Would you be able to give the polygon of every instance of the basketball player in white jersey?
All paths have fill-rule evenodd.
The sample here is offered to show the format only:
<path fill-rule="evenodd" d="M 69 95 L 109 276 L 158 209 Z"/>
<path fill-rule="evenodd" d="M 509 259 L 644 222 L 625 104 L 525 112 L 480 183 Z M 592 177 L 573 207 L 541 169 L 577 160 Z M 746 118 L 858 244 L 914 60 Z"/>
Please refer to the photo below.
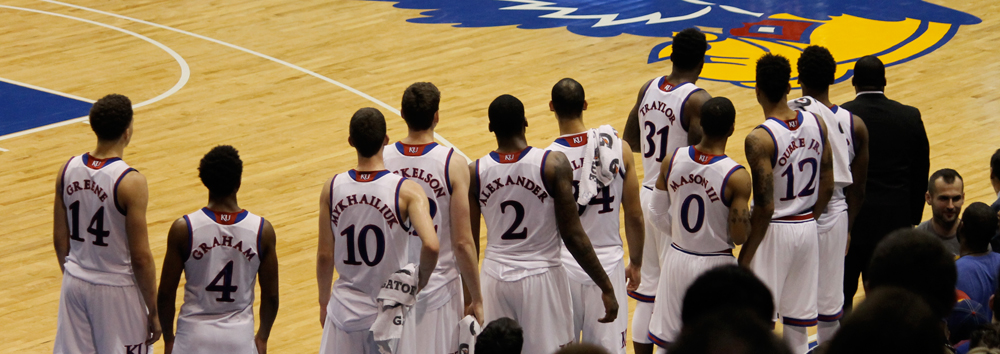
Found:
<path fill-rule="evenodd" d="M 320 309 L 320 322 L 323 328 L 320 354 L 346 353 L 375 354 L 378 350 L 370 331 L 377 314 L 376 298 L 382 285 L 391 274 L 408 264 L 407 250 L 411 229 L 416 232 L 422 244 L 419 259 L 418 289 L 425 287 L 436 265 L 439 245 L 429 207 L 428 198 L 419 184 L 385 170 L 382 149 L 388 142 L 384 117 L 376 108 L 361 108 L 351 118 L 349 143 L 357 150 L 358 160 L 357 168 L 334 176 L 325 183 L 320 199 L 319 245 L 317 256 L 317 275 Z M 339 276 L 336 282 L 332 281 L 335 268 Z"/>
<path fill-rule="evenodd" d="M 669 225 L 672 243 L 664 255 L 664 269 L 670 269 L 661 273 L 648 336 L 659 348 L 658 352 L 665 353 L 668 346 L 677 339 L 682 326 L 681 310 L 687 288 L 702 274 L 718 266 L 738 264 L 731 249 L 745 241 L 750 230 L 750 215 L 748 204 L 751 192 L 751 177 L 747 170 L 725 154 L 728 138 L 734 133 L 735 109 L 728 98 L 716 97 L 706 102 L 701 109 L 702 139 L 697 145 L 679 148 L 672 155 L 668 163 L 664 163 L 656 183 L 656 193 L 650 206 L 655 217 L 654 224 L 662 226 Z"/>
<path fill-rule="evenodd" d="M 57 175 L 54 214 L 53 238 L 58 262 L 63 272 L 54 353 L 150 353 L 151 345 L 160 337 L 161 329 L 156 308 L 155 266 L 148 243 L 146 216 L 148 191 L 145 177 L 122 160 L 123 154 L 133 135 L 133 113 L 130 99 L 113 93 L 95 102 L 90 112 L 90 125 L 97 136 L 97 146 L 93 151 L 71 158 Z"/>
<path fill-rule="evenodd" d="M 401 114 L 408 126 L 408 136 L 384 149 L 383 156 L 386 168 L 394 173 L 417 182 L 429 197 L 430 211 L 439 240 L 439 251 L 437 265 L 426 287 L 421 290 L 417 302 L 403 326 L 403 332 L 396 353 L 428 354 L 453 353 L 458 351 L 458 323 L 464 315 L 472 315 L 482 322 L 483 313 L 478 271 L 478 256 L 470 227 L 468 191 L 469 185 L 469 172 L 465 158 L 455 153 L 455 149 L 441 146 L 434 142 L 434 127 L 438 124 L 439 91 L 432 83 L 420 82 L 408 87 L 402 96 Z M 421 244 L 416 237 L 411 237 L 409 248 L 410 263 L 418 263 Z M 469 306 L 463 310 L 463 280 L 470 295 Z"/>
<path fill-rule="evenodd" d="M 643 248 L 643 221 L 639 198 L 639 185 L 635 170 L 634 159 L 627 144 L 616 136 L 606 136 L 614 144 L 620 144 L 623 154 L 610 161 L 601 161 L 603 165 L 618 165 L 619 173 L 610 184 L 597 190 L 597 194 L 585 205 L 579 205 L 579 218 L 597 256 L 614 287 L 616 300 L 621 304 L 627 304 L 626 286 L 634 290 L 639 285 Z M 603 304 L 600 289 L 583 270 L 567 249 L 563 248 L 561 259 L 570 283 L 573 309 L 574 340 L 599 345 L 612 353 L 626 353 L 628 316 L 620 316 L 610 323 L 601 323 L 597 321 L 603 314 Z M 577 81 L 567 78 L 558 82 L 552 89 L 550 108 L 555 113 L 559 126 L 561 135 L 547 150 L 562 152 L 570 162 L 573 173 L 574 191 L 579 192 L 580 180 L 589 177 L 592 166 L 584 166 L 585 154 L 595 154 L 591 148 L 588 152 L 589 131 L 584 124 L 582 114 L 587 108 L 584 89 Z M 625 232 L 629 247 L 629 264 L 625 266 L 623 244 L 619 229 L 620 222 L 619 215 L 623 209 L 625 217 Z"/>
<path fill-rule="evenodd" d="M 819 255 L 818 310 L 818 340 L 820 344 L 832 339 L 838 328 L 844 305 L 843 285 L 845 253 L 848 247 L 850 230 L 863 202 L 867 175 L 868 153 L 868 135 L 867 128 L 859 117 L 832 103 L 829 98 L 829 87 L 835 80 L 836 62 L 826 48 L 816 45 L 805 48 L 797 62 L 797 66 L 803 97 L 787 102 L 790 108 L 808 111 L 821 117 L 830 129 L 827 133 L 833 160 L 834 193 L 824 213 L 817 219 Z"/>
<path fill-rule="evenodd" d="M 487 245 L 481 275 L 485 323 L 507 316 L 515 320 L 524 328 L 523 353 L 550 353 L 573 341 L 573 316 L 569 283 L 560 258 L 563 243 L 600 290 L 605 313 L 599 322 L 608 323 L 614 321 L 618 313 L 618 305 L 612 284 L 580 223 L 577 204 L 573 199 L 572 170 L 565 154 L 529 147 L 524 136 L 526 124 L 522 102 L 510 95 L 501 95 L 489 107 L 489 128 L 496 136 L 498 149 L 469 165 L 473 178 L 469 193 L 473 236 L 478 239 L 481 214 L 487 226 Z"/>
<path fill-rule="evenodd" d="M 243 165 L 238 153 L 232 146 L 222 145 L 214 148 L 200 160 L 199 177 L 209 191 L 208 205 L 178 219 L 170 227 L 158 294 L 158 306 L 162 323 L 166 353 L 266 353 L 266 344 L 278 310 L 279 298 L 275 232 L 270 222 L 241 208 L 237 201 Z M 176 338 L 173 329 L 177 288 L 183 272 L 186 280 L 184 300 L 178 320 Z M 254 336 L 255 323 L 253 311 L 254 287 L 258 274 L 261 291 L 260 328 Z"/>
<path fill-rule="evenodd" d="M 811 113 L 790 109 L 786 103 L 790 85 L 791 67 L 787 59 L 779 55 L 765 54 L 756 63 L 756 96 L 767 119 L 746 137 L 745 147 L 753 179 L 754 206 L 751 213 L 751 232 L 739 256 L 740 264 L 749 266 L 770 289 L 775 299 L 775 307 L 783 322 L 783 337 L 795 353 L 800 354 L 808 350 L 807 327 L 817 325 L 818 240 L 816 218 L 824 212 L 833 192 L 833 178 L 832 155 L 827 139 L 827 128 L 822 118 Z"/>
<path fill-rule="evenodd" d="M 637 354 L 652 354 L 653 346 L 647 336 L 663 256 L 670 243 L 669 234 L 662 232 L 651 223 L 654 218 L 647 213 L 662 161 L 678 148 L 698 143 L 702 135 L 699 124 L 701 107 L 711 96 L 704 90 L 695 85 L 704 64 L 704 54 L 708 47 L 705 35 L 695 28 L 689 28 L 677 33 L 673 38 L 671 60 L 673 64 L 671 75 L 654 78 L 642 86 L 636 103 L 629 115 L 622 138 L 629 143 L 634 152 L 643 154 L 642 160 L 644 175 L 640 196 L 645 214 L 645 239 L 641 282 L 637 290 L 628 292 L 630 296 L 638 301 L 633 316 L 632 324 L 634 349 Z"/>

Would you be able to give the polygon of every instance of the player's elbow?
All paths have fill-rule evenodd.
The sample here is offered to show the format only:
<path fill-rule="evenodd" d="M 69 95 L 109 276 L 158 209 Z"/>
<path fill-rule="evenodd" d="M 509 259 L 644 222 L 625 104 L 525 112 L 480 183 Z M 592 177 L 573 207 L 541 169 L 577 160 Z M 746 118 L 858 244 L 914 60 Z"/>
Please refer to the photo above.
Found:
<path fill-rule="evenodd" d="M 135 273 L 141 273 L 147 270 L 155 270 L 154 266 L 155 267 L 153 258 L 149 251 L 150 250 L 130 250 L 130 259 L 132 267 L 138 271 Z"/>
<path fill-rule="evenodd" d="M 436 259 L 439 253 L 439 246 L 437 242 L 425 242 L 422 246 L 422 253 L 426 254 L 426 255 Z"/>
<path fill-rule="evenodd" d="M 334 259 L 334 255 L 332 250 L 329 251 L 321 250 L 317 252 L 317 267 L 324 269 L 327 269 L 333 266 Z"/>

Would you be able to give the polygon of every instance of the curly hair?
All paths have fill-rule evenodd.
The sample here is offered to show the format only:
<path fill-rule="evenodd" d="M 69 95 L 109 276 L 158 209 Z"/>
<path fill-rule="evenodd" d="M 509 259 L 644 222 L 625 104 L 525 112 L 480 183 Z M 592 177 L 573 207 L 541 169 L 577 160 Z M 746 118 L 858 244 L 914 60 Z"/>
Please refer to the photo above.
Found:
<path fill-rule="evenodd" d="M 687 28 L 677 33 L 672 40 L 672 52 L 670 58 L 675 68 L 682 70 L 694 70 L 703 60 L 708 47 L 706 36 L 696 28 Z"/>
<path fill-rule="evenodd" d="M 116 140 L 122 136 L 128 128 L 132 121 L 133 117 L 133 113 L 131 101 L 126 96 L 118 94 L 109 94 L 96 101 L 91 108 L 89 115 L 90 125 L 97 136 L 99 140 L 110 141 Z"/>
<path fill-rule="evenodd" d="M 788 90 L 791 71 L 790 63 L 784 56 L 768 53 L 759 58 L 756 64 L 756 84 L 771 103 L 780 103 Z"/>
<path fill-rule="evenodd" d="M 817 89 L 825 90 L 834 83 L 837 65 L 831 53 L 825 47 L 814 45 L 806 47 L 797 61 L 797 68 L 802 86 Z"/>
<path fill-rule="evenodd" d="M 229 145 L 220 145 L 215 147 L 211 150 L 201 159 L 199 167 L 199 176 L 203 183 L 209 190 L 209 194 L 211 198 L 219 198 L 228 196 L 236 192 L 240 188 L 243 165 L 238 152 L 235 148 Z"/>

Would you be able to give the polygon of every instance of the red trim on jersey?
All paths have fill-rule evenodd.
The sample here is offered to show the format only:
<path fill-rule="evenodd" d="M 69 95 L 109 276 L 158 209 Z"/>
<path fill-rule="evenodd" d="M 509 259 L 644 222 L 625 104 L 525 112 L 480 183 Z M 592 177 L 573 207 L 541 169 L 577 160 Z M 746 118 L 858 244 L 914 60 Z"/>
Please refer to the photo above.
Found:
<path fill-rule="evenodd" d="M 810 212 L 804 214 L 794 215 L 787 216 L 774 219 L 772 220 L 779 221 L 799 221 L 812 219 L 814 218 L 814 214 L 810 210 Z"/>
<path fill-rule="evenodd" d="M 518 162 L 523 156 L 531 147 L 527 147 L 520 151 L 509 153 L 503 153 L 494 151 L 492 154 L 495 154 L 495 160 L 499 163 L 505 164 Z"/>
<path fill-rule="evenodd" d="M 584 132 L 577 134 L 564 136 L 559 138 L 558 140 L 563 140 L 566 146 L 571 147 L 578 147 L 586 145 L 588 142 L 588 132 Z"/>
<path fill-rule="evenodd" d="M 383 176 L 389 173 L 389 170 L 373 171 L 365 171 L 351 170 L 349 174 L 352 176 L 355 181 L 360 182 L 370 182 Z"/>
<path fill-rule="evenodd" d="M 399 142 L 401 147 L 401 151 L 404 156 L 422 156 L 429 147 L 433 147 L 431 145 L 436 145 L 436 143 L 431 143 L 415 145 Z"/>
<path fill-rule="evenodd" d="M 699 151 L 696 147 L 692 146 L 693 154 L 692 159 L 697 163 L 704 165 L 710 164 L 715 161 L 716 158 L 726 156 L 724 155 L 717 155 L 707 154 Z"/>
<path fill-rule="evenodd" d="M 222 225 L 232 225 L 236 223 L 239 218 L 239 214 L 245 212 L 245 209 L 242 209 L 238 212 L 230 213 L 214 211 L 208 209 L 213 213 L 215 218 L 215 222 Z"/>
<path fill-rule="evenodd" d="M 103 159 L 99 159 L 92 156 L 85 152 L 83 160 L 84 165 L 91 169 L 98 170 L 100 169 L 110 161 L 119 158 L 113 157 Z"/>

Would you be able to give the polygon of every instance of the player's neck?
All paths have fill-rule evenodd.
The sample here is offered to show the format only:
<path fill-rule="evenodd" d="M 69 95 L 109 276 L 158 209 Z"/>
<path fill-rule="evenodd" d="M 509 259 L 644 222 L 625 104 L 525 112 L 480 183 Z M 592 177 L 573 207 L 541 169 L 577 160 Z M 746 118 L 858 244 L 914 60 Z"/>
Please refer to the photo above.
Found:
<path fill-rule="evenodd" d="M 117 141 L 110 142 L 102 141 L 98 141 L 97 147 L 88 154 L 93 157 L 97 159 L 105 159 L 117 157 L 118 158 L 122 158 L 123 156 L 125 145 Z"/>
<path fill-rule="evenodd" d="M 518 152 L 523 150 L 528 147 L 525 136 L 518 136 L 516 137 L 502 138 L 498 138 L 497 141 L 498 148 L 494 151 L 501 153 L 507 153 Z"/>
<path fill-rule="evenodd" d="M 679 85 L 683 83 L 688 82 L 695 83 L 699 77 L 699 73 L 695 71 L 685 71 L 673 70 L 669 76 L 667 77 L 667 81 L 675 86 Z"/>
<path fill-rule="evenodd" d="M 382 152 L 381 150 L 374 155 L 370 157 L 363 157 L 358 154 L 358 164 L 356 168 L 357 171 L 380 171 L 385 170 L 384 163 L 382 157 Z"/>
<path fill-rule="evenodd" d="M 797 114 L 796 112 L 789 108 L 785 102 L 787 102 L 787 96 L 784 96 L 778 103 L 764 102 L 761 104 L 766 119 L 772 117 L 782 120 L 788 121 L 796 118 Z"/>
<path fill-rule="evenodd" d="M 715 155 L 725 155 L 725 150 L 727 143 L 728 138 L 714 138 L 706 136 L 703 136 L 702 140 L 695 146 L 696 150 L 704 154 Z"/>
<path fill-rule="evenodd" d="M 568 118 L 564 119 L 558 118 L 557 119 L 559 125 L 560 135 L 565 135 L 581 133 L 587 130 L 587 129 L 583 122 L 582 117 L 578 117 L 576 118 Z"/>
<path fill-rule="evenodd" d="M 428 144 L 434 142 L 434 133 L 433 128 L 421 131 L 409 130 L 408 135 L 400 141 L 404 144 L 413 145 L 421 145 Z"/>
<path fill-rule="evenodd" d="M 231 195 L 226 197 L 220 198 L 214 198 L 210 197 L 208 203 L 206 207 L 210 210 L 217 212 L 230 213 L 241 212 L 239 211 L 244 210 L 238 205 L 237 198 L 235 192 Z"/>
<path fill-rule="evenodd" d="M 959 255 L 962 256 L 982 256 L 987 254 L 990 252 L 988 248 L 984 250 L 978 251 L 971 250 L 965 243 L 961 243 L 960 246 Z"/>
<path fill-rule="evenodd" d="M 829 98 L 829 89 L 823 91 L 811 89 L 804 86 L 803 85 L 802 90 L 803 96 L 809 96 L 823 104 L 827 107 L 833 106 Z"/>
<path fill-rule="evenodd" d="M 884 94 L 884 86 L 879 87 L 875 86 L 855 86 L 855 91 L 856 93 L 867 92 L 883 92 Z"/>

